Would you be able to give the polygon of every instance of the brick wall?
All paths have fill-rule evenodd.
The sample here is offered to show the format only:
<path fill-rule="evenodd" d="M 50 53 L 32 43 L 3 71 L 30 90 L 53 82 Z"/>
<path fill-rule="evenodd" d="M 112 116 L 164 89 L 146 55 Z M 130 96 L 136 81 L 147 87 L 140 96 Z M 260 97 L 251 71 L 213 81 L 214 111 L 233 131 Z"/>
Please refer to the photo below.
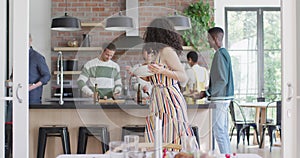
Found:
<path fill-rule="evenodd" d="M 66 11 L 68 15 L 76 17 L 84 23 L 100 23 L 105 24 L 105 19 L 112 15 L 116 14 L 120 11 L 125 14 L 126 0 L 67 0 L 67 5 L 64 0 L 52 0 L 52 17 L 56 17 L 63 16 Z M 152 20 L 157 17 L 172 15 L 176 9 L 180 13 L 185 8 L 193 2 L 198 0 L 167 0 L 163 1 L 159 0 L 139 0 L 139 36 L 142 37 L 145 29 Z M 81 31 L 71 32 L 60 32 L 52 31 L 51 36 L 52 40 L 51 45 L 52 48 L 57 47 L 63 47 L 67 46 L 67 42 L 71 40 L 78 40 L 80 45 L 82 39 L 82 34 L 89 34 L 91 38 L 91 47 L 100 47 L 105 42 L 110 42 L 120 36 L 124 36 L 125 32 L 115 32 L 107 31 L 102 27 L 83 27 Z M 126 65 L 132 65 L 143 62 L 142 56 L 140 51 L 118 51 L 113 59 L 121 66 L 121 75 L 124 76 Z M 81 68 L 84 63 L 90 59 L 95 58 L 99 52 L 64 52 L 64 59 L 72 59 L 74 58 L 79 59 L 79 68 Z M 52 54 L 52 71 L 56 70 L 56 63 L 57 55 L 54 51 Z M 181 58 L 183 61 L 186 60 L 185 53 Z M 75 76 L 66 76 L 65 79 L 70 79 Z M 204 53 L 205 58 L 209 57 L 209 55 Z M 211 5 L 214 1 L 210 0 Z"/>

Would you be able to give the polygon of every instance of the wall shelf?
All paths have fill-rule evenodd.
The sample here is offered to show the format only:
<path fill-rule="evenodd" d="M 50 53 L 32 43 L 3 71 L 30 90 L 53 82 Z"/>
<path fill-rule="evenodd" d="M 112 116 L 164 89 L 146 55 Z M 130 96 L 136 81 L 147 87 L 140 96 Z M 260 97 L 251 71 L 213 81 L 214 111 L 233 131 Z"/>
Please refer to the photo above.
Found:
<path fill-rule="evenodd" d="M 80 71 L 63 71 L 63 74 L 66 75 L 78 75 L 82 72 Z M 59 71 L 54 71 L 53 73 L 56 75 L 56 73 L 57 75 Z"/>
<path fill-rule="evenodd" d="M 63 52 L 64 51 L 101 51 L 102 49 L 102 47 L 54 47 L 54 49 L 52 49 L 56 52 L 61 51 Z"/>

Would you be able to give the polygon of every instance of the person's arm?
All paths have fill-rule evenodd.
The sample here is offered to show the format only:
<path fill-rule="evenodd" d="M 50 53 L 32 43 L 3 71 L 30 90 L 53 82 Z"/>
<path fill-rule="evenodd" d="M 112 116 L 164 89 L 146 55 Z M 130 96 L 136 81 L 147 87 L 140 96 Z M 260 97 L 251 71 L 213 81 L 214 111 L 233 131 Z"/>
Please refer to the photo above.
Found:
<path fill-rule="evenodd" d="M 87 66 L 84 66 L 80 75 L 78 78 L 77 82 L 79 89 L 81 89 L 82 92 L 87 96 L 88 96 L 92 97 L 94 93 L 93 92 L 87 85 L 86 83 L 88 80 L 90 75 L 89 74 L 89 70 L 85 67 Z"/>
<path fill-rule="evenodd" d="M 113 93 L 116 94 L 121 94 L 122 88 L 122 83 L 120 73 L 120 67 L 118 66 L 117 65 L 116 74 L 114 77 L 114 85 L 115 85 Z"/>
<path fill-rule="evenodd" d="M 227 65 L 224 56 L 223 57 L 220 53 L 216 53 L 218 54 L 215 54 L 215 59 L 213 63 L 214 68 L 212 70 L 211 75 L 213 75 L 214 81 L 210 87 L 207 92 L 208 92 L 207 95 L 210 96 L 214 96 L 219 93 L 219 91 L 224 89 L 226 86 L 228 82 L 228 74 Z"/>
<path fill-rule="evenodd" d="M 207 89 L 209 85 L 209 75 L 208 70 L 204 67 L 203 66 L 204 73 L 205 77 L 204 75 L 205 79 L 205 88 Z"/>
<path fill-rule="evenodd" d="M 50 79 L 51 77 L 51 75 L 49 69 L 47 65 L 44 57 L 41 57 L 38 63 L 38 68 L 40 75 L 40 77 L 39 81 L 33 84 L 29 85 L 29 91 L 30 91 L 43 85 L 46 85 Z"/>
<path fill-rule="evenodd" d="M 187 78 L 188 79 L 184 69 L 175 51 L 170 47 L 166 47 L 165 49 L 164 47 L 160 54 L 160 58 L 163 64 L 164 63 L 171 69 L 168 69 L 164 68 L 162 64 L 151 64 L 148 66 L 149 70 L 155 74 L 163 74 L 180 82 L 186 82 Z"/>

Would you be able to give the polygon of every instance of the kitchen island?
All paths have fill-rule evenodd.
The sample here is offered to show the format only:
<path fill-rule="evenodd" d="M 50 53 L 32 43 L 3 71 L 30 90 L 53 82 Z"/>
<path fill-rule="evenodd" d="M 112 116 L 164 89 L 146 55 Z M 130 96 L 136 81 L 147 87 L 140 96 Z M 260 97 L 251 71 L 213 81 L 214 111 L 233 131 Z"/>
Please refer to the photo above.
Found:
<path fill-rule="evenodd" d="M 133 100 L 129 100 L 121 103 L 122 104 L 114 103 L 95 104 L 91 102 L 66 102 L 62 105 L 60 105 L 56 102 L 52 102 L 39 104 L 32 104 L 29 106 L 30 110 L 30 149 L 30 157 L 36 157 L 39 127 L 46 125 L 67 125 L 70 135 L 71 153 L 76 154 L 77 150 L 78 132 L 79 126 L 107 125 L 110 135 L 110 141 L 121 140 L 121 134 L 122 126 L 129 125 L 145 125 L 145 118 L 149 112 L 149 106 L 144 104 L 140 105 L 135 103 Z M 213 104 L 201 104 L 197 105 L 188 105 L 188 113 L 189 121 L 192 126 L 198 126 L 200 135 L 200 144 L 207 147 L 205 148 L 210 148 L 212 144 L 211 125 L 211 109 L 215 107 Z M 63 153 L 60 137 L 50 137 L 47 141 L 45 154 L 45 158 L 54 158 L 58 155 Z M 96 138 L 89 137 L 87 148 L 87 153 L 101 153 L 101 146 Z"/>

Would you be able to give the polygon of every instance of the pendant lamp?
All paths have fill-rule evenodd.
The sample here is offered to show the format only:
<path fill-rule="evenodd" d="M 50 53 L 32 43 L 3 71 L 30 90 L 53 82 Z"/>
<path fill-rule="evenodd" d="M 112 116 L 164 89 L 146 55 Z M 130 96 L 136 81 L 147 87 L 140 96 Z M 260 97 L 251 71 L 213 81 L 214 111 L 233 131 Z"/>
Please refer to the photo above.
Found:
<path fill-rule="evenodd" d="M 119 14 L 117 16 L 113 16 L 107 19 L 106 18 L 106 23 L 105 30 L 114 31 L 126 31 L 130 30 L 134 28 L 133 19 L 130 17 L 122 15 L 122 14 L 120 11 Z"/>
<path fill-rule="evenodd" d="M 81 24 L 80 20 L 74 17 L 70 16 L 65 12 L 65 14 L 64 16 L 52 19 L 51 30 L 60 31 L 77 31 L 81 30 Z M 66 11 L 67 11 L 67 3 L 66 1 L 66 6 L 65 11 Z"/>
<path fill-rule="evenodd" d="M 168 16 L 167 19 L 168 19 L 173 23 L 176 30 L 186 30 L 191 29 L 191 25 L 190 18 L 185 16 L 178 15 L 177 12 L 176 13 L 175 11 L 173 16 Z"/>

